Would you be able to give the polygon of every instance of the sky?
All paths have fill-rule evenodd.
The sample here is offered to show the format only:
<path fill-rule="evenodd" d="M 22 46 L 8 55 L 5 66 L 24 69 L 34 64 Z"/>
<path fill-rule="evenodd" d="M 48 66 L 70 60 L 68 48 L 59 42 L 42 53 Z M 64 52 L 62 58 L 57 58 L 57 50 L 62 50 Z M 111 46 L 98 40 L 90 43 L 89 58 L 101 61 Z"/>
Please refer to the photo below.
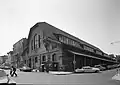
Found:
<path fill-rule="evenodd" d="M 8 52 L 12 50 L 13 50 L 13 44 L 14 44 L 21 39 L 26 37 L 27 38 L 31 27 L 37 23 L 38 22 L 46 22 L 66 32 L 95 46 L 99 48 L 104 52 L 108 54 L 120 54 L 120 42 L 118 43 L 116 42 L 120 41 L 120 0 L 0 0 L 0 55 L 4 55 Z M 110 43 L 114 42 L 113 43 L 113 44 Z"/>

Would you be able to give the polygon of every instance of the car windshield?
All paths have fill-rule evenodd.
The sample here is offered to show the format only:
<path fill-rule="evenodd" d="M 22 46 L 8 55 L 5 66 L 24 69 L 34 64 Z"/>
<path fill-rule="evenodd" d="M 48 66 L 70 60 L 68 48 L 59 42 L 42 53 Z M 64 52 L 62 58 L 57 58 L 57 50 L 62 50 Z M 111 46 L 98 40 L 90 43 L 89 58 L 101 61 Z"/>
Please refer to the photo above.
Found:
<path fill-rule="evenodd" d="M 29 69 L 30 68 L 26 66 L 22 67 L 25 69 Z"/>
<path fill-rule="evenodd" d="M 82 68 L 84 69 L 91 69 L 91 67 L 87 66 L 85 67 Z"/>
<path fill-rule="evenodd" d="M 6 74 L 4 70 L 0 70 L 0 77 L 2 77 L 6 76 Z"/>
<path fill-rule="evenodd" d="M 97 67 L 102 67 L 100 66 L 94 66 Z"/>

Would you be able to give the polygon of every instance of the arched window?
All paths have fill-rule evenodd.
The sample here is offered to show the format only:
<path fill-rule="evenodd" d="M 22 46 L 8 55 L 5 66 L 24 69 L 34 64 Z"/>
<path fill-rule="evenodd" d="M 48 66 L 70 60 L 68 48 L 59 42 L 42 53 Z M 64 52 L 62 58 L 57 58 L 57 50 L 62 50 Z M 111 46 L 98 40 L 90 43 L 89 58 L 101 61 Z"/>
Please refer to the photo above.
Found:
<path fill-rule="evenodd" d="M 46 56 L 42 56 L 42 61 L 46 61 Z"/>
<path fill-rule="evenodd" d="M 52 57 L 52 61 L 56 61 L 57 60 L 56 55 L 57 54 L 53 54 Z"/>
<path fill-rule="evenodd" d="M 38 58 L 36 56 L 35 58 L 35 63 L 37 63 L 38 62 Z"/>
<path fill-rule="evenodd" d="M 31 50 L 33 50 L 33 39 L 31 42 Z"/>
<path fill-rule="evenodd" d="M 39 40 L 40 42 L 39 38 L 40 36 L 36 34 L 35 33 L 34 40 L 34 49 L 41 47 L 39 45 Z"/>

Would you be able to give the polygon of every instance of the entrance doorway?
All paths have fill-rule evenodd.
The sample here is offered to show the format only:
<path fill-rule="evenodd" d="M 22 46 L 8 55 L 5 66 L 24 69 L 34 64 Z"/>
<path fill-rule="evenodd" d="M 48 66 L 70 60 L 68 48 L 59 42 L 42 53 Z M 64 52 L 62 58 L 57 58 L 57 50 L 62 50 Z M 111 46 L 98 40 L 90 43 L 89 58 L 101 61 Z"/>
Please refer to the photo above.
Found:
<path fill-rule="evenodd" d="M 75 68 L 82 68 L 84 64 L 84 61 L 83 56 L 77 55 L 75 56 L 76 66 Z"/>
<path fill-rule="evenodd" d="M 54 71 L 58 71 L 58 65 L 60 65 L 56 62 L 53 62 L 52 65 L 52 70 Z"/>
<path fill-rule="evenodd" d="M 31 69 L 31 57 L 29 60 L 29 66 Z"/>

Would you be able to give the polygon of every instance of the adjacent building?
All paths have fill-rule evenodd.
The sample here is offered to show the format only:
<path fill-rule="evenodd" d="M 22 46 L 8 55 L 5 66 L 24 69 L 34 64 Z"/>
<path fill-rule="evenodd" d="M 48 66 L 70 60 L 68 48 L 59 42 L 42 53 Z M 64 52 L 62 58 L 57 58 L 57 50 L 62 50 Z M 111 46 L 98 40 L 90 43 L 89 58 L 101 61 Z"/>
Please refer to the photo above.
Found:
<path fill-rule="evenodd" d="M 17 42 L 13 45 L 13 52 L 12 57 L 11 61 L 12 59 L 12 64 L 16 66 L 17 67 L 21 67 L 24 63 L 24 57 L 22 56 L 23 54 L 23 52 L 27 43 L 27 39 L 25 38 L 23 38 Z"/>
<path fill-rule="evenodd" d="M 97 64 L 116 64 L 117 62 L 113 59 L 108 56 L 108 55 L 98 48 L 80 39 L 65 32 L 45 22 L 38 22 L 40 23 L 36 23 L 30 30 L 28 37 L 27 44 L 25 47 L 24 52 L 22 47 L 20 48 L 18 48 L 21 42 L 21 40 L 14 45 L 14 49 L 13 51 L 15 54 L 15 56 L 21 56 L 21 53 L 22 51 L 23 53 L 22 55 L 25 56 L 24 62 L 29 66 L 29 67 L 34 68 L 42 67 L 42 65 L 50 64 L 52 70 L 60 70 L 61 67 L 68 71 L 72 71 L 76 68 L 80 68 L 83 66 L 88 66 L 86 65 L 93 66 Z"/>

